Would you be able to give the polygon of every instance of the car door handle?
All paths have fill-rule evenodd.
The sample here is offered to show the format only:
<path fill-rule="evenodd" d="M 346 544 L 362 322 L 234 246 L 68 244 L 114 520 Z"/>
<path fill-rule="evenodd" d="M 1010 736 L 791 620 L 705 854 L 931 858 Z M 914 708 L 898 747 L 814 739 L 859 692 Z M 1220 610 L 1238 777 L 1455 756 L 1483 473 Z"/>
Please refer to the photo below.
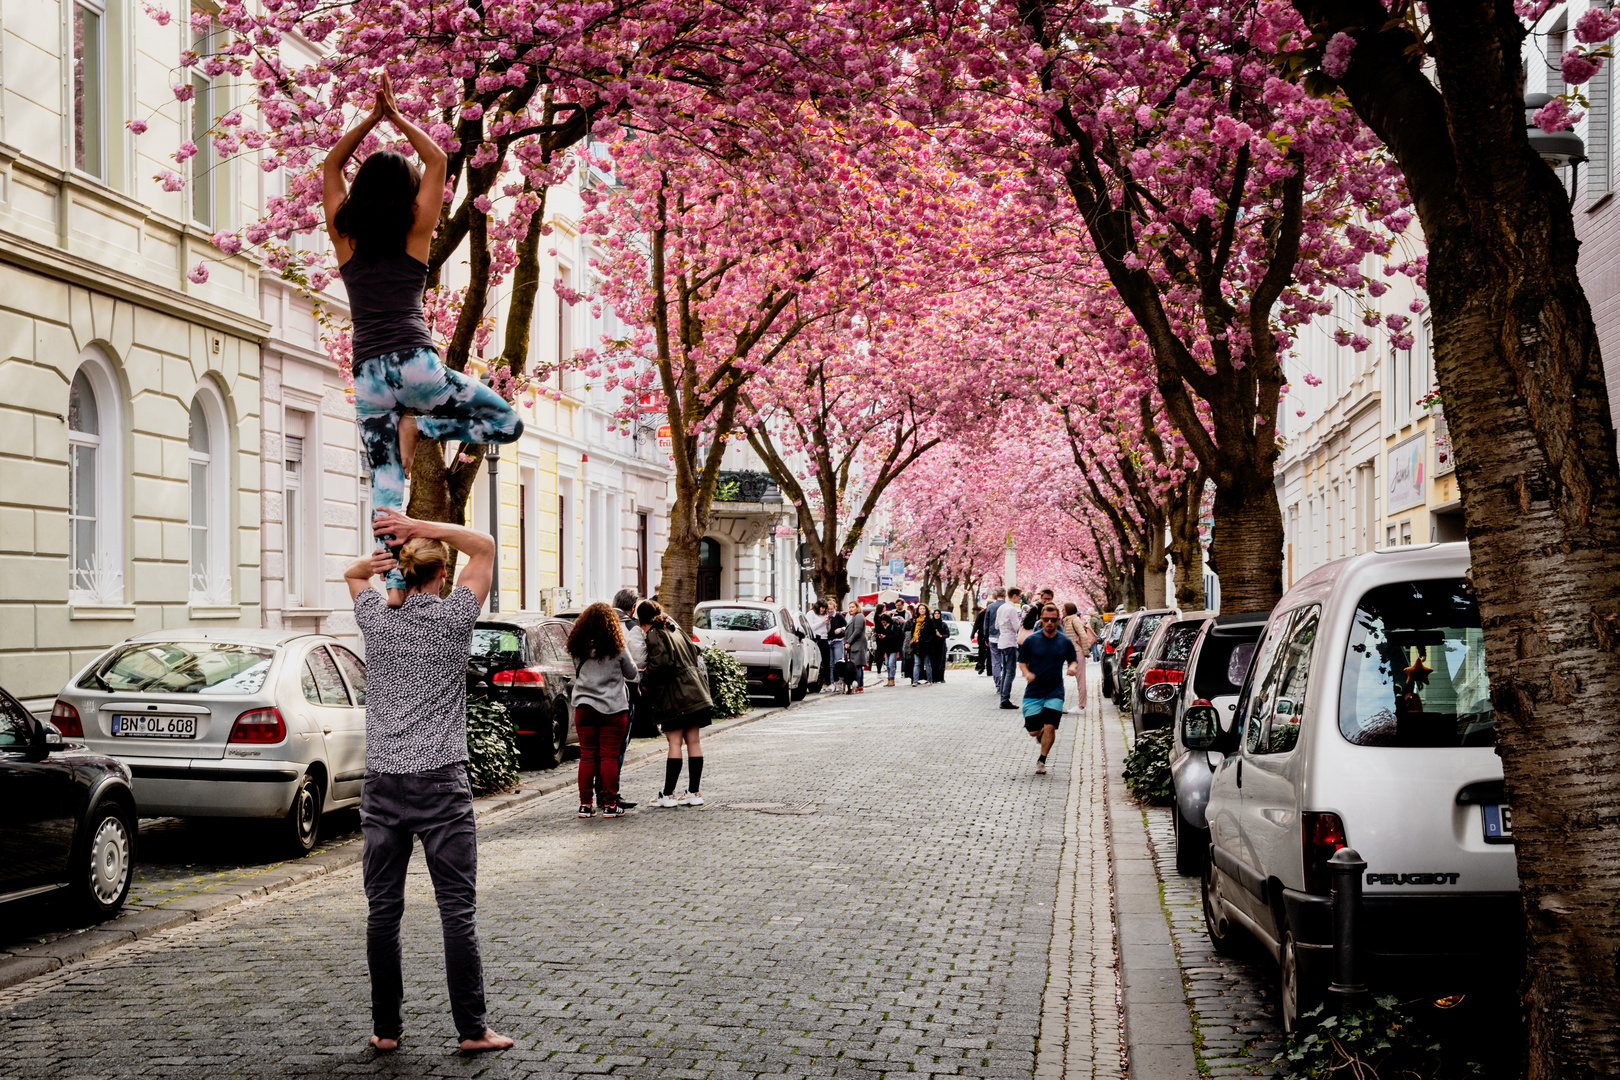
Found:
<path fill-rule="evenodd" d="M 323 728 L 323 733 L 326 735 L 330 735 L 334 732 L 332 728 Z"/>

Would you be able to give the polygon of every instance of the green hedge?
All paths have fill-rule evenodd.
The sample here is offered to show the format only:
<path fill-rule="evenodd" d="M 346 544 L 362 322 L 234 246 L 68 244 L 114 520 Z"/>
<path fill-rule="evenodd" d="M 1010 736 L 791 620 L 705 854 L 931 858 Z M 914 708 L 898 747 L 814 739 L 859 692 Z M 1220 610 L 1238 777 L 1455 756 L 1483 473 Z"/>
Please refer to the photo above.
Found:
<path fill-rule="evenodd" d="M 1139 800 L 1161 805 L 1167 804 L 1172 796 L 1171 776 L 1168 756 L 1172 741 L 1173 729 L 1166 727 L 1148 731 L 1137 737 L 1126 759 L 1124 773 L 1125 784 L 1132 796 Z"/>
<path fill-rule="evenodd" d="M 707 676 L 716 719 L 736 716 L 750 711 L 752 707 L 748 694 L 746 672 L 731 654 L 719 648 L 712 647 L 702 650 L 701 654 L 707 669 Z"/>
<path fill-rule="evenodd" d="M 506 707 L 498 702 L 470 700 L 467 707 L 468 776 L 473 795 L 482 795 L 506 789 L 517 783 L 519 761 L 510 714 Z"/>

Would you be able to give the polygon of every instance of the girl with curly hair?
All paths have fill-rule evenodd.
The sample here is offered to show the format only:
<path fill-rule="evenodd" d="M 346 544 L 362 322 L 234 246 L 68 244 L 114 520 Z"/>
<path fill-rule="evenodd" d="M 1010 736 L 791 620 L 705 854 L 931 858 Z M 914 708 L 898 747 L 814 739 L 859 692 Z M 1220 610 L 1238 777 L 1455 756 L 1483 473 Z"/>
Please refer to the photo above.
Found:
<path fill-rule="evenodd" d="M 625 812 L 619 805 L 619 748 L 624 744 L 628 720 L 627 682 L 637 680 L 637 666 L 626 646 L 619 617 L 608 604 L 599 602 L 589 605 L 575 621 L 567 640 L 567 650 L 575 665 L 575 677 L 571 699 L 580 752 L 578 775 L 580 819 L 594 817 L 595 794 L 599 791 L 603 818 L 621 818 Z"/>

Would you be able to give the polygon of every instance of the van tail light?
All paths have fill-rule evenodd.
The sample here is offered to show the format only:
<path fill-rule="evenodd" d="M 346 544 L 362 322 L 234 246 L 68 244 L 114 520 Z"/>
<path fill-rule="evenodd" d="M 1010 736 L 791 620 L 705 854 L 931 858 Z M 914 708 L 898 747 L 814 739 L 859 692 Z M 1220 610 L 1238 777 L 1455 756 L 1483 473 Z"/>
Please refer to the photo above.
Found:
<path fill-rule="evenodd" d="M 1142 683 L 1144 687 L 1160 683 L 1180 684 L 1184 680 L 1185 674 L 1183 670 L 1163 668 L 1154 668 L 1146 671 L 1143 676 Z"/>
<path fill-rule="evenodd" d="M 508 686 L 519 685 L 544 687 L 545 681 L 543 673 L 533 668 L 518 668 L 499 671 L 493 675 L 491 681 L 497 685 Z"/>
<path fill-rule="evenodd" d="M 58 699 L 54 704 L 51 715 L 51 720 L 65 738 L 83 739 L 84 735 L 81 719 L 76 709 L 71 705 Z"/>
<path fill-rule="evenodd" d="M 1115 644 L 1111 641 L 1109 641 L 1104 643 L 1104 653 L 1111 654 L 1115 652 Z"/>
<path fill-rule="evenodd" d="M 286 739 L 286 726 L 278 708 L 265 708 L 245 712 L 238 717 L 233 726 L 229 739 L 229 743 L 269 744 L 278 743 Z"/>
<path fill-rule="evenodd" d="M 692 640 L 694 644 L 701 644 L 700 639 L 695 630 L 692 633 Z"/>
<path fill-rule="evenodd" d="M 1336 813 L 1304 812 L 1301 817 L 1305 892 L 1328 895 L 1331 891 L 1331 876 L 1327 863 L 1338 850 L 1347 846 L 1347 836 L 1343 823 Z"/>
<path fill-rule="evenodd" d="M 774 631 L 762 641 L 762 645 L 773 646 L 784 646 L 785 643 L 779 631 Z"/>

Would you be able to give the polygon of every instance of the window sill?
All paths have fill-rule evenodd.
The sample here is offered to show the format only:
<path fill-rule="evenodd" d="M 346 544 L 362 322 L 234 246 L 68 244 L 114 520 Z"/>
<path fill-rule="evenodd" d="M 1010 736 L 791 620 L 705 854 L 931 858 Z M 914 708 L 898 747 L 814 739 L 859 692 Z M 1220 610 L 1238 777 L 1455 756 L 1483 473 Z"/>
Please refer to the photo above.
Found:
<path fill-rule="evenodd" d="M 287 607 L 283 609 L 283 617 L 296 618 L 322 618 L 329 617 L 334 613 L 334 609 L 328 608 Z"/>
<path fill-rule="evenodd" d="M 224 605 L 204 604 L 192 602 L 189 606 L 189 617 L 194 620 L 223 619 L 235 619 L 240 617 L 241 609 L 240 605 Z"/>
<path fill-rule="evenodd" d="M 107 605 L 70 603 L 70 619 L 76 621 L 134 621 L 136 614 L 135 605 Z"/>

